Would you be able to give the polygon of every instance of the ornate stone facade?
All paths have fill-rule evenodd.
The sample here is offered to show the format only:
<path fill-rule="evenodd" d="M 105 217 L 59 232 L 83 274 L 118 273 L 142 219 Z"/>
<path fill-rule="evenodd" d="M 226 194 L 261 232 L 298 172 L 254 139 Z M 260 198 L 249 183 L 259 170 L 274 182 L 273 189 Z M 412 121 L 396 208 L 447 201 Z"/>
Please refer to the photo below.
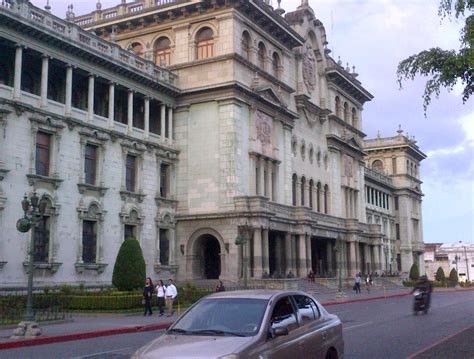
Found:
<path fill-rule="evenodd" d="M 398 242 L 384 231 L 382 222 L 368 220 L 377 211 L 366 202 L 365 186 L 383 187 L 389 196 L 416 193 L 421 196 L 420 184 L 415 192 L 399 182 L 386 185 L 387 178 L 368 175 L 378 152 L 363 137 L 361 116 L 364 103 L 373 97 L 353 75 L 328 56 L 325 29 L 306 2 L 284 17 L 263 1 L 138 1 L 76 17 L 69 8 L 66 22 L 23 1 L 3 1 L 0 6 L 0 45 L 4 60 L 0 64 L 0 190 L 0 270 L 6 286 L 24 285 L 27 238 L 15 231 L 14 224 L 21 215 L 19 204 L 24 193 L 35 190 L 50 200 L 49 213 L 42 226 L 28 235 L 35 235 L 37 285 L 82 282 L 93 285 L 110 283 L 114 261 L 123 238 L 133 236 L 141 242 L 149 275 L 187 280 L 210 279 L 241 280 L 245 274 L 253 280 L 292 275 L 303 277 L 312 269 L 318 276 L 334 277 L 339 269 L 347 278 L 359 271 L 374 272 L 389 271 L 399 253 L 401 272 L 407 272 L 414 258 L 406 253 L 422 253 L 421 220 L 416 241 L 408 230 Z M 411 222 L 406 208 L 396 213 L 384 207 L 386 223 Z M 412 143 L 406 151 L 419 153 L 408 156 L 417 166 L 424 157 Z M 392 151 L 389 140 L 383 151 Z"/>

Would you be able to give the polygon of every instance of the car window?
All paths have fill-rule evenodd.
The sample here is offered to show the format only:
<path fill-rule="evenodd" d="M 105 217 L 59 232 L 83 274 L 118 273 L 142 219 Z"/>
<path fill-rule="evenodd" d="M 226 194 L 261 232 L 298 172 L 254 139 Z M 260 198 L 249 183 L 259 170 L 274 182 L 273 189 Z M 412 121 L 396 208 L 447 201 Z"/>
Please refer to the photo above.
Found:
<path fill-rule="evenodd" d="M 213 299 L 204 299 L 199 302 L 189 311 L 182 317 L 178 321 L 171 329 L 181 330 L 188 333 L 206 331 L 219 331 L 229 333 L 235 333 L 247 336 L 251 336 L 256 335 L 260 327 L 268 302 L 267 300 L 242 298 L 225 298 Z"/>
<path fill-rule="evenodd" d="M 302 295 L 295 295 L 294 298 L 297 305 L 298 310 L 301 316 L 302 324 L 306 324 L 320 317 L 320 313 L 318 308 L 314 301 L 310 298 L 306 296 Z"/>
<path fill-rule="evenodd" d="M 286 327 L 290 331 L 296 329 L 298 325 L 295 312 L 292 304 L 291 303 L 290 297 L 284 297 L 277 302 L 273 310 L 272 315 L 270 320 L 271 328 L 272 330 L 276 328 Z"/>

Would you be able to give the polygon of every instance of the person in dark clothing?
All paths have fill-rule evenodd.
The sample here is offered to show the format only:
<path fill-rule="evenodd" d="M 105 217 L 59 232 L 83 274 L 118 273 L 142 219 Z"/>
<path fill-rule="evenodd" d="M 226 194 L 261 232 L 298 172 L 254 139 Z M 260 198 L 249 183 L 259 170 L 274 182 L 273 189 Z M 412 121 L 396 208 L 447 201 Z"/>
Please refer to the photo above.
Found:
<path fill-rule="evenodd" d="M 225 291 L 225 288 L 223 283 L 221 283 L 223 282 L 219 280 L 218 284 L 217 285 L 215 290 L 217 291 L 215 292 L 221 292 Z"/>
<path fill-rule="evenodd" d="M 151 278 L 147 277 L 145 285 L 143 292 L 143 296 L 145 309 L 144 315 L 145 317 L 148 312 L 151 317 L 152 314 L 151 301 L 153 293 L 154 287 L 153 289 L 153 284 Z"/>
<path fill-rule="evenodd" d="M 422 275 L 424 276 L 421 276 L 419 281 L 416 284 L 411 292 L 412 293 L 413 293 L 417 290 L 426 293 L 426 307 L 428 308 L 430 307 L 431 295 L 433 288 L 431 283 L 428 279 L 426 275 Z"/>

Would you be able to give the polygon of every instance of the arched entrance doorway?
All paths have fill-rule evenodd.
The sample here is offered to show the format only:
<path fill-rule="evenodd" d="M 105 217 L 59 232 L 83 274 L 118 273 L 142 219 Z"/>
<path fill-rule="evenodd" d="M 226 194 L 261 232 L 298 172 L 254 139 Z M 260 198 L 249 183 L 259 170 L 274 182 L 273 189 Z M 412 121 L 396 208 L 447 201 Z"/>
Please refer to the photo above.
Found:
<path fill-rule="evenodd" d="M 195 253 L 200 259 L 200 266 L 199 271 L 201 272 L 204 279 L 218 279 L 221 273 L 221 246 L 218 240 L 213 236 L 209 234 L 205 234 L 200 236 L 197 240 L 195 246 Z"/>

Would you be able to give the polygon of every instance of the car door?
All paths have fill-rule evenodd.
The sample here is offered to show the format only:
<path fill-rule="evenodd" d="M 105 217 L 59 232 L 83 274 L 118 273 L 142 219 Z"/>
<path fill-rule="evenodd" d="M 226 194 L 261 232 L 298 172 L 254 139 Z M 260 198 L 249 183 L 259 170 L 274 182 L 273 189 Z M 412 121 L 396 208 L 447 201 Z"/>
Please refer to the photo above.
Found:
<path fill-rule="evenodd" d="M 296 309 L 290 296 L 285 296 L 278 299 L 272 309 L 271 315 L 268 318 L 266 325 L 268 335 L 265 342 L 262 345 L 259 351 L 259 356 L 265 358 L 279 359 L 298 358 L 302 357 L 299 345 L 299 337 L 296 333 L 299 326 L 297 318 Z M 288 335 L 276 336 L 276 337 L 272 334 L 274 329 L 287 327 L 288 331 Z"/>
<path fill-rule="evenodd" d="M 326 348 L 325 343 L 326 338 L 324 321 L 321 317 L 321 315 L 316 303 L 309 297 L 304 295 L 303 295 L 294 295 L 293 298 L 297 307 L 299 322 L 300 320 L 300 328 L 298 329 L 300 338 L 299 341 L 299 345 L 303 358 L 324 358 L 326 353 L 325 352 Z"/>

